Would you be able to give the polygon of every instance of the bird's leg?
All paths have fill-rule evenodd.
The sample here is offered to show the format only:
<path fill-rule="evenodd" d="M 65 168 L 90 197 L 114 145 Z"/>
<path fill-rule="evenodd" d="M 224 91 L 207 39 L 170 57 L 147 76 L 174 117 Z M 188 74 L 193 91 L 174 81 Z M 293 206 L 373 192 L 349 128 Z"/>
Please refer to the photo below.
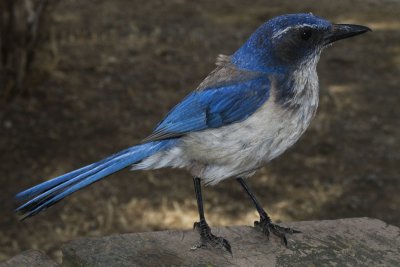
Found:
<path fill-rule="evenodd" d="M 199 232 L 200 236 L 200 242 L 193 247 L 192 249 L 209 247 L 210 246 L 214 248 L 219 248 L 227 251 L 232 254 L 230 245 L 228 241 L 224 238 L 213 235 L 209 226 L 205 219 L 203 205 L 201 189 L 201 181 L 199 177 L 193 177 L 194 185 L 197 202 L 200 221 L 194 223 L 194 228 Z"/>
<path fill-rule="evenodd" d="M 287 241 L 286 234 L 300 233 L 302 232 L 289 228 L 282 227 L 276 224 L 272 223 L 272 221 L 255 196 L 243 178 L 237 178 L 237 180 L 241 185 L 251 199 L 258 212 L 260 216 L 260 221 L 255 221 L 254 226 L 265 234 L 269 238 L 270 232 L 277 236 L 281 239 L 285 246 L 287 246 Z"/>

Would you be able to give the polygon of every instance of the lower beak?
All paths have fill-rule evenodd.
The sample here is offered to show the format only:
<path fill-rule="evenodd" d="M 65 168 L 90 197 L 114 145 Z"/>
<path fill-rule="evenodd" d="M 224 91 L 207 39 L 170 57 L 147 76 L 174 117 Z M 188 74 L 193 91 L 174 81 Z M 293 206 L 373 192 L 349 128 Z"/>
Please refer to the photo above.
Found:
<path fill-rule="evenodd" d="M 369 31 L 373 31 L 371 29 L 365 26 L 360 25 L 348 24 L 332 24 L 332 26 L 331 30 L 325 38 L 324 37 L 325 41 L 324 44 L 327 45 L 336 41 L 339 40 L 355 36 Z"/>

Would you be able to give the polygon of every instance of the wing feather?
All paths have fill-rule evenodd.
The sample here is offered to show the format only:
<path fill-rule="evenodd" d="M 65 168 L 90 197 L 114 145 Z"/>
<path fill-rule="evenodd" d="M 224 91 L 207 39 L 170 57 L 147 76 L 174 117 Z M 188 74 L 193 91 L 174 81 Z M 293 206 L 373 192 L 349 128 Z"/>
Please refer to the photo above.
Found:
<path fill-rule="evenodd" d="M 264 74 L 239 70 L 226 70 L 232 66 L 218 66 L 216 71 L 212 72 L 208 78 L 205 84 L 190 94 L 180 103 L 174 107 L 158 125 L 150 136 L 143 141 L 145 142 L 173 138 L 181 136 L 191 132 L 200 131 L 211 128 L 217 128 L 226 125 L 244 120 L 256 111 L 269 97 L 270 82 L 267 76 Z M 229 77 L 221 78 L 218 72 L 225 74 L 230 73 Z M 215 76 L 214 81 L 210 76 Z"/>

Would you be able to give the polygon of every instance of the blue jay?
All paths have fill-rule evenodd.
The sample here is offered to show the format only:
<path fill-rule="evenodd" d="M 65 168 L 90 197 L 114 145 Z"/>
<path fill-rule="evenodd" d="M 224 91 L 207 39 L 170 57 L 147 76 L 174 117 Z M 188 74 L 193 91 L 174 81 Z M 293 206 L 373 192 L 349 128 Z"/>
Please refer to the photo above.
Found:
<path fill-rule="evenodd" d="M 237 51 L 231 56 L 220 55 L 217 59 L 215 69 L 201 82 L 199 86 L 171 110 L 148 137 L 139 144 L 97 162 L 39 184 L 17 194 L 16 199 L 26 202 L 15 210 L 23 214 L 23 219 L 32 216 L 49 207 L 73 193 L 113 173 L 130 166 L 134 170 L 156 169 L 166 167 L 185 168 L 192 174 L 200 221 L 193 224 L 200 235 L 200 241 L 195 247 L 211 247 L 218 248 L 231 252 L 230 244 L 226 239 L 213 235 L 204 215 L 201 187 L 201 182 L 214 185 L 228 178 L 235 178 L 249 196 L 260 215 L 260 220 L 255 222 L 255 226 L 268 236 L 272 233 L 280 238 L 287 245 L 286 235 L 299 232 L 273 223 L 247 184 L 246 179 L 254 174 L 260 167 L 281 154 L 295 143 L 305 131 L 315 115 L 319 98 L 318 79 L 316 67 L 323 49 L 338 40 L 361 34 L 371 30 L 366 26 L 346 24 L 334 24 L 322 18 L 309 14 L 290 14 L 276 17 L 261 25 Z"/>

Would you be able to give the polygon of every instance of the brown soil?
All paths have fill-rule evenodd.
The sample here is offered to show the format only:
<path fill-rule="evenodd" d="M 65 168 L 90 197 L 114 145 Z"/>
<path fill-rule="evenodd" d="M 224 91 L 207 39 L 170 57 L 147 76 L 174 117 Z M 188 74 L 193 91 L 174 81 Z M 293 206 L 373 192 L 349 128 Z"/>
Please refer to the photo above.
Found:
<path fill-rule="evenodd" d="M 136 143 L 146 136 L 167 111 L 198 84 L 213 67 L 214 58 L 220 53 L 229 54 L 239 47 L 250 33 L 265 20 L 281 13 L 310 12 L 340 23 L 357 23 L 370 26 L 375 32 L 339 43 L 325 51 L 319 65 L 321 102 L 317 117 L 307 132 L 295 146 L 256 174 L 250 182 L 274 220 L 287 221 L 367 216 L 378 218 L 395 225 L 400 225 L 400 166 L 400 89 L 400 2 L 392 0 L 295 1 L 205 1 L 126 1 L 75 1 L 59 1 L 52 14 L 51 40 L 41 53 L 53 51 L 52 60 L 36 61 L 51 74 L 46 81 L 30 92 L 28 97 L 19 97 L 0 113 L 0 188 L 0 261 L 29 248 L 41 249 L 60 261 L 62 243 L 79 237 L 176 228 L 190 228 L 197 215 L 191 177 L 183 170 L 163 170 L 131 173 L 126 170 L 75 194 L 42 214 L 21 223 L 13 212 L 13 195 L 20 190 L 104 157 Z M 205 189 L 206 213 L 212 225 L 252 224 L 257 214 L 238 185 L 233 180 Z"/>

